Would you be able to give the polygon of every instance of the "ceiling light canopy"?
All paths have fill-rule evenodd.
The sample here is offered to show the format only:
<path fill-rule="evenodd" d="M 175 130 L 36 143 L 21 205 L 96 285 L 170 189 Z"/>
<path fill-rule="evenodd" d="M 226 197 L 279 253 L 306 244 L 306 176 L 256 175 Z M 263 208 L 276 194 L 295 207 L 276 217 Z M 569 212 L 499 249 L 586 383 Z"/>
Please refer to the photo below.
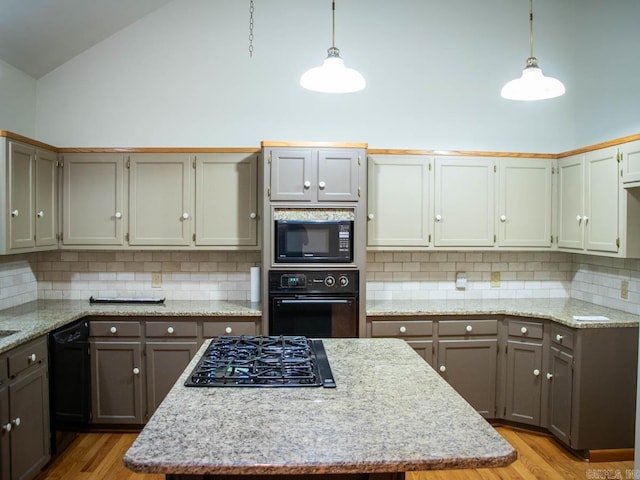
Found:
<path fill-rule="evenodd" d="M 328 50 L 328 55 L 321 66 L 312 68 L 306 71 L 300 78 L 300 84 L 303 88 L 314 91 L 326 93 L 350 93 L 359 91 L 364 89 L 366 85 L 365 79 L 358 71 L 346 67 L 343 60 L 339 54 L 339 49 L 335 47 L 335 1 L 332 0 L 332 45 Z"/>
<path fill-rule="evenodd" d="M 530 55 L 521 76 L 505 84 L 501 91 L 501 96 L 506 99 L 527 101 L 548 99 L 560 96 L 565 93 L 565 87 L 558 79 L 544 76 L 536 58 L 533 56 L 533 0 L 530 0 Z"/>

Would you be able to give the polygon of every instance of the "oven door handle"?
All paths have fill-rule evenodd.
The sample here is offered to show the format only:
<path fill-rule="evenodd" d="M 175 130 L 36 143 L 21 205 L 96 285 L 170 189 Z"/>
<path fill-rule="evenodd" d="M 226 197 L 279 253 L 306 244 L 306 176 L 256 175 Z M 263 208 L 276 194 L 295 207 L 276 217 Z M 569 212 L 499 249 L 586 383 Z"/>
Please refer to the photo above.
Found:
<path fill-rule="evenodd" d="M 353 300 L 345 299 L 282 299 L 278 301 L 283 305 L 292 304 L 349 304 L 353 302 Z"/>

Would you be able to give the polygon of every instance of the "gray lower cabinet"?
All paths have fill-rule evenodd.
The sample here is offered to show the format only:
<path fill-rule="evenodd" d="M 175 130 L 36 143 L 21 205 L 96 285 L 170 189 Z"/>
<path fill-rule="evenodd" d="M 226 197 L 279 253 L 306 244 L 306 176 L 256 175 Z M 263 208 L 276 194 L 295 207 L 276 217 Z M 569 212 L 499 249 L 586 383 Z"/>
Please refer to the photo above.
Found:
<path fill-rule="evenodd" d="M 551 346 L 549 350 L 549 366 L 548 371 L 545 376 L 548 382 L 548 392 L 546 396 L 547 427 L 559 440 L 570 446 L 571 415 L 572 411 L 573 373 L 574 357 L 572 351 Z"/>
<path fill-rule="evenodd" d="M 9 351 L 0 358 L 0 365 L 2 372 L 0 376 L 0 419 L 2 426 L 2 432 L 0 438 L 0 475 L 3 480 L 20 480 L 34 478 L 50 458 L 49 393 L 46 336 Z"/>
<path fill-rule="evenodd" d="M 392 337 L 405 339 L 410 346 L 432 366 L 434 365 L 434 344 L 432 336 L 435 323 L 431 320 L 425 320 L 415 319 L 411 317 L 384 317 L 384 320 L 373 320 L 369 323 L 370 327 L 370 337 L 387 338 Z"/>

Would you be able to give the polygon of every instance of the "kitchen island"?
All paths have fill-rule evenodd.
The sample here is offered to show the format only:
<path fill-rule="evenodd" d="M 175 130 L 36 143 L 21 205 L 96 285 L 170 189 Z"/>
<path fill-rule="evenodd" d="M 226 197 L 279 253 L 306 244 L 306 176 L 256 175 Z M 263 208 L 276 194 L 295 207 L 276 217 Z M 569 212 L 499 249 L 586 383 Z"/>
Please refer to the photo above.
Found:
<path fill-rule="evenodd" d="M 406 471 L 506 466 L 516 459 L 516 451 L 421 358 L 404 341 L 396 339 L 325 339 L 324 343 L 337 388 L 305 387 L 244 388 L 186 387 L 184 383 L 206 347 L 207 341 L 174 386 L 124 457 L 125 466 L 136 472 L 166 474 L 168 479 L 210 479 L 244 476 L 256 478 L 261 475 L 351 478 L 401 479 Z"/>

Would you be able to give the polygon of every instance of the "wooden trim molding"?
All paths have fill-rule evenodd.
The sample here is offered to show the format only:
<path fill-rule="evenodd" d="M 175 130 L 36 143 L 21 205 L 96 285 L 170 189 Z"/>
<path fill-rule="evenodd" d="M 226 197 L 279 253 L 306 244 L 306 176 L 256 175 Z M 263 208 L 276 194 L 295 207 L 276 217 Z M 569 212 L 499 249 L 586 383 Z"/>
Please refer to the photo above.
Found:
<path fill-rule="evenodd" d="M 9 131 L 0 130 L 0 137 L 5 137 L 14 140 L 29 144 L 34 146 L 57 152 L 58 148 L 54 146 L 20 135 Z"/>
<path fill-rule="evenodd" d="M 367 153 L 372 154 L 401 155 L 418 155 L 441 156 L 463 156 L 486 157 L 519 158 L 557 159 L 557 155 L 545 153 L 528 153 L 506 152 L 478 151 L 441 150 L 423 150 L 401 149 L 369 149 Z"/>
<path fill-rule="evenodd" d="M 65 147 L 56 149 L 60 153 L 149 153 L 238 153 L 258 154 L 261 150 L 259 148 L 241 147 L 140 147 L 118 148 L 86 147 Z"/>
<path fill-rule="evenodd" d="M 261 148 L 270 147 L 290 147 L 321 148 L 326 147 L 349 148 L 359 148 L 368 149 L 368 143 L 346 142 L 298 142 L 276 141 L 261 141 Z"/>
<path fill-rule="evenodd" d="M 638 140 L 640 140 L 640 134 L 631 135 L 600 143 L 585 147 L 561 153 L 556 156 L 556 158 L 562 158 L 574 155 L 588 152 L 622 144 Z"/>

